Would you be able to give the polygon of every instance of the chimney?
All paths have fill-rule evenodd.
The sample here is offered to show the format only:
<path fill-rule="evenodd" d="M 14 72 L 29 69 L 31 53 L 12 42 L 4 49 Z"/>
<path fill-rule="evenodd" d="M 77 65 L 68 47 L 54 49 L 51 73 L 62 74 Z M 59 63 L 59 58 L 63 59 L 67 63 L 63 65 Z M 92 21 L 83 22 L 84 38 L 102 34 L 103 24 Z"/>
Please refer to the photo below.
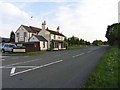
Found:
<path fill-rule="evenodd" d="M 48 26 L 47 29 L 48 31 Z"/>
<path fill-rule="evenodd" d="M 45 30 L 46 21 L 45 21 L 43 22 L 42 23 L 42 30 Z"/>
<path fill-rule="evenodd" d="M 58 25 L 57 30 L 58 33 L 60 28 L 60 27 Z"/>

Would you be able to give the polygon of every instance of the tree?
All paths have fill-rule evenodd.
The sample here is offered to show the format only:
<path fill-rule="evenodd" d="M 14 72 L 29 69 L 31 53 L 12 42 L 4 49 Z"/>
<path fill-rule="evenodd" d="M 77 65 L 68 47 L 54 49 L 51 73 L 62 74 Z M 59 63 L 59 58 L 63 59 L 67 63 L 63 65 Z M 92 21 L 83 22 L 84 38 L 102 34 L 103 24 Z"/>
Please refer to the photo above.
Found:
<path fill-rule="evenodd" d="M 111 45 L 119 45 L 120 47 L 120 23 L 114 23 L 116 24 L 109 25 L 107 28 L 106 35 L 105 35 L 108 40 L 108 43 Z"/>
<path fill-rule="evenodd" d="M 68 41 L 67 37 L 65 37 L 64 42 L 64 43 L 67 48 L 69 44 Z"/>
<path fill-rule="evenodd" d="M 106 45 L 109 43 L 106 41 L 104 41 L 103 44 Z"/>
<path fill-rule="evenodd" d="M 15 42 L 15 33 L 12 31 L 11 30 L 10 37 L 10 42 Z"/>
<path fill-rule="evenodd" d="M 68 45 L 79 45 L 80 44 L 79 39 L 80 38 L 76 37 L 72 36 L 73 37 L 68 38 Z"/>
<path fill-rule="evenodd" d="M 80 38 L 76 38 L 75 40 L 75 44 L 78 45 L 80 44 L 79 39 Z"/>
<path fill-rule="evenodd" d="M 71 45 L 74 45 L 75 43 L 75 37 L 73 35 L 71 38 Z"/>
<path fill-rule="evenodd" d="M 86 41 L 83 39 L 79 39 L 78 37 L 72 36 L 73 37 L 68 37 L 70 38 L 64 40 L 67 41 L 68 45 L 68 46 L 77 45 L 91 45 L 91 43 L 87 41 Z"/>
<path fill-rule="evenodd" d="M 86 46 L 87 45 L 88 45 L 92 44 L 88 41 L 85 41 Z"/>
<path fill-rule="evenodd" d="M 82 39 L 80 39 L 80 45 L 85 45 L 85 41 Z"/>
<path fill-rule="evenodd" d="M 101 40 L 94 40 L 92 44 L 98 46 L 99 45 L 103 45 L 103 41 Z"/>

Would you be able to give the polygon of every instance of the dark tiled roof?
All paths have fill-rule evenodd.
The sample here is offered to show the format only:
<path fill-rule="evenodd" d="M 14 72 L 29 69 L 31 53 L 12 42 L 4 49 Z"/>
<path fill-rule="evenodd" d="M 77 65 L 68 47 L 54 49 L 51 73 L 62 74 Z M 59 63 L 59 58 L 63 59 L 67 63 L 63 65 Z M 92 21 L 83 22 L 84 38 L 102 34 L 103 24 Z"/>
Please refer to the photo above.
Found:
<path fill-rule="evenodd" d="M 30 26 L 29 26 L 32 30 L 36 32 L 40 32 L 42 29 L 36 27 Z"/>
<path fill-rule="evenodd" d="M 63 34 L 56 31 L 51 30 L 47 29 L 46 30 L 48 31 L 52 34 L 63 36 L 65 36 Z"/>
<path fill-rule="evenodd" d="M 30 26 L 21 25 L 29 32 L 36 33 L 36 32 L 40 32 L 41 30 L 41 29 L 36 27 Z"/>
<path fill-rule="evenodd" d="M 40 41 L 47 41 L 43 36 L 37 35 L 33 35 Z"/>
<path fill-rule="evenodd" d="M 22 25 L 28 32 L 37 33 L 35 32 L 39 32 L 43 29 L 35 27 L 31 26 L 28 26 Z M 65 37 L 63 34 L 53 30 L 51 30 L 47 28 L 46 30 L 50 32 L 52 34 L 63 36 Z"/>
<path fill-rule="evenodd" d="M 20 25 L 22 26 L 29 32 L 33 32 L 33 30 L 29 27 L 24 25 Z"/>

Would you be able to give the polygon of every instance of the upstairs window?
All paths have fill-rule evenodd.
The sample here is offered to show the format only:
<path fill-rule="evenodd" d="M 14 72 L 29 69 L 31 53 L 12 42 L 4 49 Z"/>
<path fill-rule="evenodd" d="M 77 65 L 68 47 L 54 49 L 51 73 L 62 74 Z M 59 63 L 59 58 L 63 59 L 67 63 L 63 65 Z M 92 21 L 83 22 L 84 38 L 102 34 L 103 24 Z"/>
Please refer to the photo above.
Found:
<path fill-rule="evenodd" d="M 24 32 L 24 37 L 27 37 L 27 32 Z"/>
<path fill-rule="evenodd" d="M 59 39 L 61 39 L 59 35 L 58 38 Z"/>
<path fill-rule="evenodd" d="M 54 34 L 54 38 L 55 40 L 55 36 Z"/>
<path fill-rule="evenodd" d="M 16 36 L 19 37 L 19 33 L 17 33 Z"/>

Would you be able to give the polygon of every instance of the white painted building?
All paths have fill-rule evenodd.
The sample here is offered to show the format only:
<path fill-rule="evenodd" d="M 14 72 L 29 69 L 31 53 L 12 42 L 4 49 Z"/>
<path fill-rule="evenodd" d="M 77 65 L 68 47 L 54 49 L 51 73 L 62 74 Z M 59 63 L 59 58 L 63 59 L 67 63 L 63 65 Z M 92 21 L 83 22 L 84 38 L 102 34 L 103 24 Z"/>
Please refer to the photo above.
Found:
<path fill-rule="evenodd" d="M 40 50 L 47 50 L 48 48 L 48 42 L 44 37 L 37 35 L 33 35 L 29 40 L 29 42 L 39 42 L 40 44 Z"/>
<path fill-rule="evenodd" d="M 37 34 L 43 36 L 48 42 L 48 49 L 52 48 L 51 47 L 52 42 L 53 44 L 53 50 L 55 50 L 66 49 L 64 41 L 65 37 L 62 33 L 59 33 L 59 28 L 58 26 L 57 31 L 52 30 L 48 29 L 48 26 L 46 30 L 45 28 L 46 22 L 44 21 L 42 24 L 42 30 Z"/>
<path fill-rule="evenodd" d="M 15 33 L 15 42 L 19 43 L 20 42 L 40 42 L 40 46 L 41 50 L 48 50 L 52 48 L 54 50 L 66 49 L 65 43 L 64 42 L 65 36 L 61 33 L 59 33 L 59 28 L 58 26 L 57 31 L 51 30 L 45 27 L 46 23 L 45 20 L 42 24 L 42 29 L 30 26 L 21 25 Z"/>
<path fill-rule="evenodd" d="M 24 25 L 21 25 L 15 33 L 15 42 L 29 42 L 29 40 L 32 36 L 33 35 L 37 35 L 40 31 L 41 29 L 30 26 L 29 27 Z"/>

